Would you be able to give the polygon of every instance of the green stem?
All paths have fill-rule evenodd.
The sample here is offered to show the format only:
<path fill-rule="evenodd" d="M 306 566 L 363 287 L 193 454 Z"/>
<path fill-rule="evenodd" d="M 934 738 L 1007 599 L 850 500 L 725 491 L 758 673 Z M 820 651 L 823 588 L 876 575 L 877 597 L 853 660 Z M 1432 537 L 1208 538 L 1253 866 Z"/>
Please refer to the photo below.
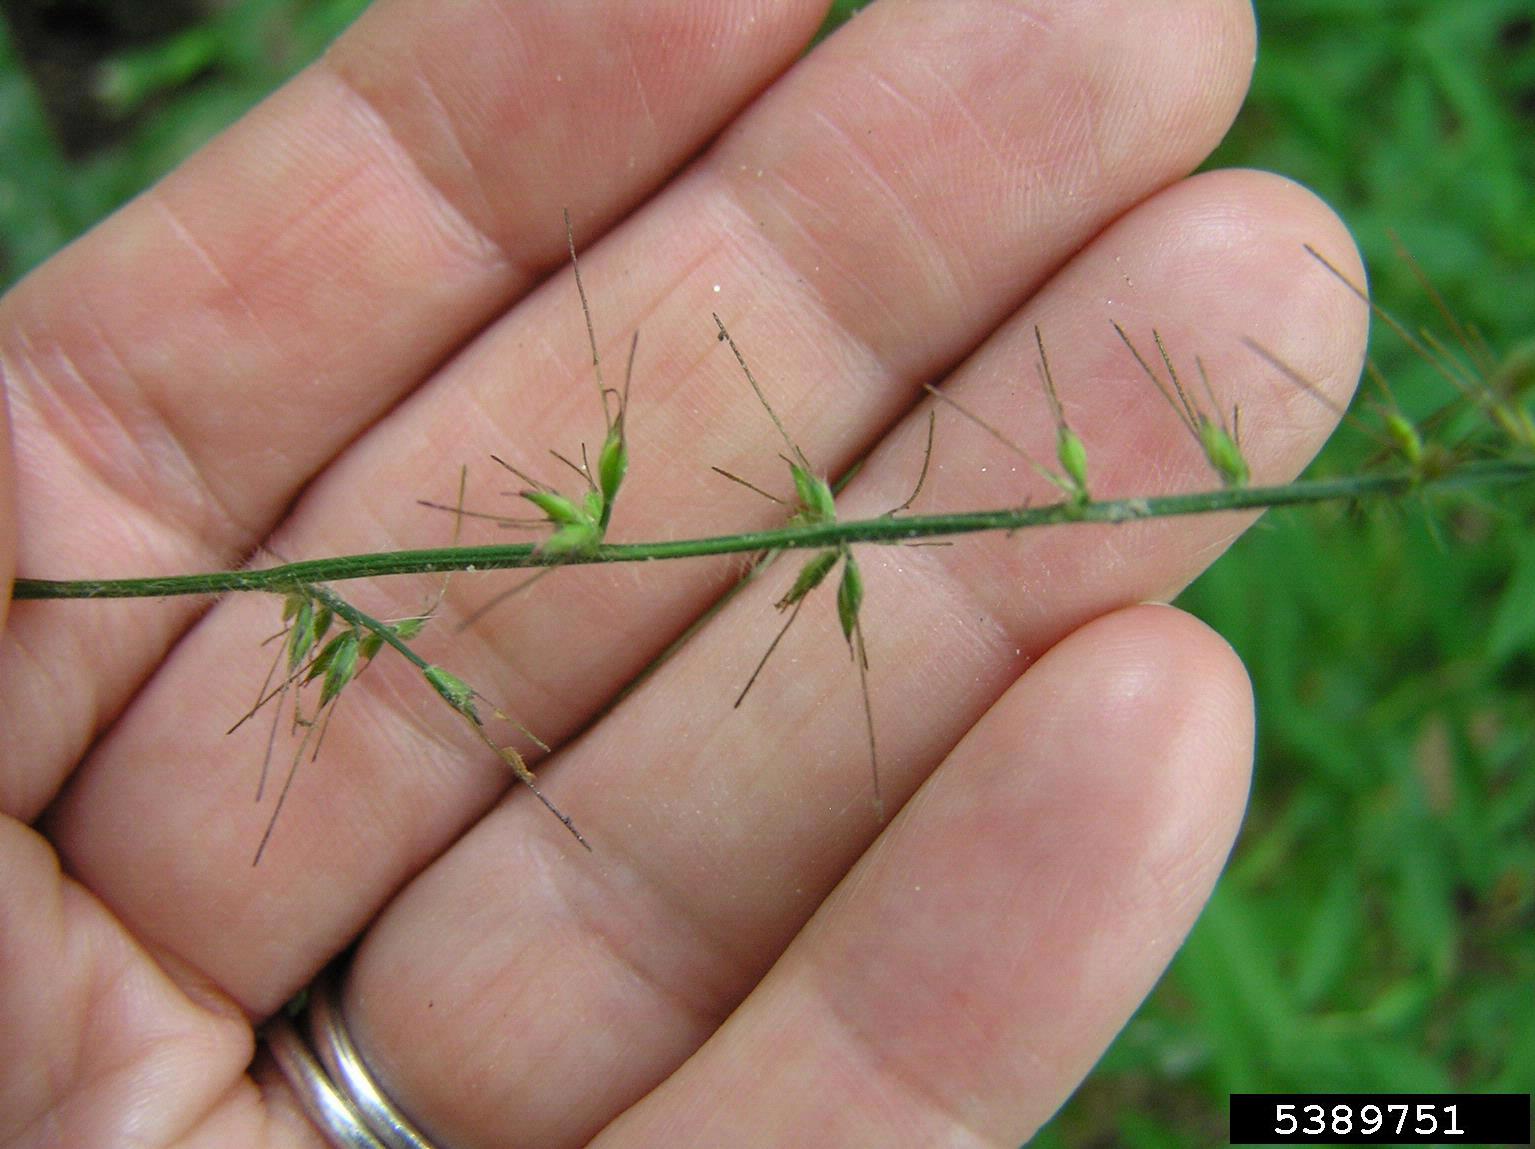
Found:
<path fill-rule="evenodd" d="M 391 626 L 358 609 L 325 587 L 317 584 L 310 584 L 305 587 L 307 593 L 331 609 L 336 616 L 355 626 L 368 630 L 398 652 L 424 673 L 432 667 L 403 641 Z"/>
<path fill-rule="evenodd" d="M 1010 531 L 1071 522 L 1113 523 L 1196 514 L 1395 497 L 1435 489 L 1513 485 L 1535 479 L 1535 461 L 1496 459 L 1467 462 L 1438 477 L 1411 473 L 1350 476 L 1336 479 L 1304 480 L 1277 487 L 1232 488 L 1184 494 L 1085 502 L 1062 501 L 1049 505 L 949 514 L 878 518 L 666 542 L 602 545 L 585 554 L 543 555 L 531 544 L 459 547 L 353 555 L 289 563 L 261 569 L 146 578 L 53 580 L 17 578 L 12 599 L 107 598 L 152 597 L 256 591 L 282 593 L 311 588 L 320 583 L 389 575 L 646 561 L 788 549 L 812 549 L 860 543 L 884 544 L 994 530 Z M 405 652 L 404 643 L 390 643 Z"/>

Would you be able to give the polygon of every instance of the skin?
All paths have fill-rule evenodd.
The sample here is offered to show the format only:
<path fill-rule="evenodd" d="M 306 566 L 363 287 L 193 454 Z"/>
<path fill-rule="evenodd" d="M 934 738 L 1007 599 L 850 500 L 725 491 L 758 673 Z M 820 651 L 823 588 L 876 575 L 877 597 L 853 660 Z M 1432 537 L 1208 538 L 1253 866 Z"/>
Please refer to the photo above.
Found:
<path fill-rule="evenodd" d="M 256 696 L 279 612 L 274 600 L 12 603 L 0 653 L 0 1033 L 26 1056 L 0 1058 L 0 1141 L 7 1145 L 317 1145 L 321 1141 L 256 1047 L 253 1030 L 354 941 L 344 1003 L 354 1037 L 392 1096 L 444 1145 L 1018 1145 L 1060 1105 L 1161 974 L 1209 893 L 1239 825 L 1252 755 L 1252 703 L 1244 670 L 1219 638 L 1163 601 L 1212 561 L 1249 520 L 1218 517 L 859 551 L 887 825 L 872 816 L 861 704 L 829 589 L 820 591 L 738 712 L 728 705 L 781 621 L 772 608 L 800 564 L 781 562 L 737 596 L 659 671 L 610 709 L 614 696 L 740 573 L 730 561 L 560 572 L 458 635 L 452 627 L 516 576 L 458 576 L 419 645 L 554 746 L 539 778 L 595 847 L 585 853 L 400 661 L 385 655 L 345 693 L 317 764 L 306 760 L 260 867 L 250 861 L 272 807 L 252 801 L 267 725 L 222 734 Z M 1362 280 L 1351 241 L 1324 204 L 1280 178 L 1246 171 L 1187 176 L 1219 140 L 1243 98 L 1254 54 L 1252 12 L 1235 0 L 876 4 L 806 59 L 797 58 L 822 15 L 813 2 L 440 3 L 383 0 L 318 63 L 161 184 L 37 271 L 0 303 L 10 449 L 0 455 L 0 576 L 104 576 L 229 567 L 264 545 L 290 558 L 445 542 L 451 523 L 415 500 L 452 501 L 460 463 L 471 465 L 471 505 L 510 509 L 491 451 L 562 486 L 571 477 L 544 452 L 600 443 L 602 429 L 560 216 L 569 207 L 610 383 L 641 330 L 629 424 L 631 464 L 609 537 L 628 541 L 767 526 L 782 512 L 708 470 L 714 464 L 788 494 L 777 435 L 712 329 L 718 310 L 806 456 L 830 475 L 871 454 L 838 506 L 842 517 L 882 513 L 909 494 L 926 434 L 921 383 L 935 379 L 1044 461 L 1056 435 L 1033 365 L 1040 324 L 1067 418 L 1084 441 L 1095 495 L 1147 494 L 1212 484 L 1204 458 L 1111 331 L 1116 318 L 1147 352 L 1156 327 L 1191 380 L 1196 353 L 1240 425 L 1256 483 L 1294 476 L 1331 430 L 1329 414 L 1240 346 L 1251 335 L 1342 402 L 1358 377 L 1364 309 L 1301 251 L 1307 241 Z M 921 510 L 1048 499 L 1045 483 L 983 432 L 945 411 Z M 342 590 L 380 617 L 419 612 L 435 579 Z"/>

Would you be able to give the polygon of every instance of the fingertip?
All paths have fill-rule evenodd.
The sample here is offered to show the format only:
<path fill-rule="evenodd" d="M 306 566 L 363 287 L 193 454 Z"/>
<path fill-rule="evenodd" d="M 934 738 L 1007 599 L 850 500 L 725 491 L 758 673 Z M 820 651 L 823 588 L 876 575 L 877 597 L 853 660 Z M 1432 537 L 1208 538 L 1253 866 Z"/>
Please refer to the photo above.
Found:
<path fill-rule="evenodd" d="M 1123 886 L 1122 874 L 1156 882 L 1138 901 L 1144 910 L 1187 917 L 1177 939 L 1192 921 L 1229 853 L 1245 808 L 1254 746 L 1254 705 L 1250 679 L 1238 655 L 1218 633 L 1179 608 L 1149 603 L 1111 612 L 1082 626 L 1052 647 L 986 715 L 949 758 L 975 777 L 958 783 L 945 780 L 946 764 L 929 785 L 962 788 L 980 808 L 1001 812 L 1026 830 L 1018 839 L 1061 851 L 1051 862 L 1098 874 L 1105 890 Z"/>
<path fill-rule="evenodd" d="M 1239 168 L 1206 172 L 1187 182 L 1193 214 L 1206 216 L 1197 226 L 1185 226 L 1185 233 L 1204 245 L 1210 278 L 1218 280 L 1240 266 L 1241 281 L 1228 281 L 1227 290 L 1243 293 L 1253 303 L 1241 314 L 1241 342 L 1263 346 L 1322 395 L 1325 402 L 1270 369 L 1251 353 L 1233 362 L 1233 367 L 1268 380 L 1268 422 L 1276 433 L 1287 426 L 1309 438 L 1330 427 L 1338 410 L 1347 405 L 1362 371 L 1369 328 L 1369 307 L 1352 289 L 1365 287 L 1366 275 L 1352 232 L 1332 207 L 1309 188 L 1285 176 L 1264 170 Z M 1229 252 L 1243 251 L 1241 261 L 1231 260 Z"/>
<path fill-rule="evenodd" d="M 1111 613 L 1078 629 L 1044 655 L 976 724 L 708 1045 L 608 1131 L 612 1143 L 667 1134 L 710 1143 L 802 1143 L 813 1125 L 822 1144 L 1021 1144 L 1060 1106 L 1154 985 L 1199 912 L 1229 851 L 1245 800 L 1252 745 L 1252 695 L 1240 661 L 1217 634 L 1173 607 L 1137 606 Z M 781 1104 L 786 1091 L 797 1099 L 792 1113 Z"/>
<path fill-rule="evenodd" d="M 1083 626 L 1048 651 L 983 718 L 919 794 L 910 826 L 899 826 L 872 859 L 886 874 L 859 878 L 884 904 L 862 923 L 879 950 L 863 954 L 845 992 L 900 1035 L 912 1075 L 925 1074 L 931 1094 L 953 1098 L 952 1110 L 973 1127 L 994 1129 L 998 1143 L 1023 1141 L 1065 1101 L 1160 978 L 1207 901 L 1236 837 L 1246 805 L 1255 740 L 1251 681 L 1234 649 L 1205 624 L 1174 607 L 1146 604 L 1115 611 Z M 942 1001 L 976 1011 L 963 1041 L 955 1041 L 956 1018 L 922 1005 L 893 1006 L 903 984 L 924 984 Z"/>
<path fill-rule="evenodd" d="M 1201 861 L 1207 870 L 1222 865 L 1245 808 L 1255 741 L 1255 707 L 1251 680 L 1239 656 L 1222 635 L 1178 607 L 1148 602 L 1097 619 L 1062 641 L 1063 655 L 1084 663 L 1072 673 L 1086 696 L 1080 700 L 1085 713 L 1099 708 L 1103 720 L 1098 735 L 1107 751 L 1115 745 L 1134 746 L 1137 752 L 1123 763 L 1138 773 L 1146 762 L 1167 769 L 1167 782 L 1186 799 L 1181 810 L 1168 805 L 1165 811 L 1190 823 L 1204 819 L 1210 826 L 1199 838 L 1215 851 Z"/>

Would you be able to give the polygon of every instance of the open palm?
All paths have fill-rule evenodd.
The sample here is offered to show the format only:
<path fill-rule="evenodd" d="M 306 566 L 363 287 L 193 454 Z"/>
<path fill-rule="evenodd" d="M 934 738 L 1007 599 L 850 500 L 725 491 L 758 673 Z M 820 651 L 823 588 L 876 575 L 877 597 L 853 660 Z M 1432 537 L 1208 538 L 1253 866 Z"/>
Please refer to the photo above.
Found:
<path fill-rule="evenodd" d="M 305 760 L 260 866 L 250 860 L 272 806 L 252 802 L 267 729 L 224 733 L 259 688 L 278 614 L 271 600 L 12 604 L 0 660 L 0 1140 L 9 1145 L 313 1145 L 319 1141 L 277 1072 L 254 1057 L 256 1028 L 353 943 L 344 1007 L 357 1044 L 391 1095 L 443 1145 L 1017 1145 L 1062 1102 L 1160 974 L 1207 896 L 1240 820 L 1252 747 L 1249 687 L 1230 650 L 1196 622 L 1161 606 L 1248 522 L 1226 517 L 859 551 L 887 824 L 874 818 L 858 689 L 831 603 L 813 601 L 739 711 L 729 705 L 781 621 L 773 609 L 796 564 L 770 568 L 632 693 L 613 699 L 741 574 L 730 560 L 561 571 L 455 634 L 452 628 L 518 575 L 459 575 L 421 645 L 551 744 L 539 780 L 594 846 L 583 851 L 400 661 L 385 655 L 343 697 L 317 762 Z M 1039 324 L 1069 418 L 1087 443 L 1094 495 L 1146 494 L 1211 482 L 1198 451 L 1128 357 L 1108 321 L 1204 361 L 1223 404 L 1239 403 L 1249 459 L 1260 482 L 1293 475 L 1326 435 L 1329 416 L 1240 346 L 1251 335 L 1340 397 L 1358 375 L 1363 310 L 1303 253 L 1308 241 L 1357 275 L 1351 244 L 1328 210 L 1292 184 L 1250 171 L 1186 177 L 1218 141 L 1240 102 L 1254 55 L 1252 13 L 1238 0 L 878 3 L 804 59 L 820 3 L 381 1 L 328 55 L 175 174 L 30 277 L 0 304 L 0 351 L 11 421 L 4 568 L 37 577 L 134 575 L 236 566 L 262 546 L 290 558 L 443 543 L 452 523 L 416 500 L 451 501 L 464 462 L 478 503 L 495 510 L 503 484 L 490 452 L 536 474 L 603 433 L 561 219 L 568 207 L 609 375 L 641 332 L 628 425 L 632 462 L 609 537 L 650 540 L 768 525 L 783 514 L 708 468 L 784 487 L 780 440 L 714 334 L 718 311 L 807 458 L 829 475 L 869 458 L 841 498 L 843 515 L 882 513 L 909 494 L 926 441 L 921 386 L 935 379 L 1044 459 L 1055 434 L 1033 367 Z M 945 415 L 920 509 L 1001 506 L 1050 497 L 1040 480 L 979 429 Z M 381 618 L 419 612 L 438 584 L 407 578 L 346 591 Z"/>

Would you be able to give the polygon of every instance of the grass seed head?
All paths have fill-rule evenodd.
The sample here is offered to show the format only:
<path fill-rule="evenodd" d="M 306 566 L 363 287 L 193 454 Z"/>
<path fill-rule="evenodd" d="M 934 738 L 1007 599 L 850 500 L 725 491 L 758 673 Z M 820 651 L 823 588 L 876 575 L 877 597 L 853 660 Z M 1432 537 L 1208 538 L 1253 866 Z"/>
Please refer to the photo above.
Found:
<path fill-rule="evenodd" d="M 818 525 L 836 522 L 836 514 L 834 498 L 828 482 L 797 464 L 791 463 L 790 468 L 799 502 L 799 509 L 791 519 L 793 523 L 804 525 Z"/>
<path fill-rule="evenodd" d="M 838 550 L 831 549 L 819 552 L 806 562 L 789 591 L 774 605 L 781 611 L 799 603 L 827 577 L 836 564 L 840 555 Z"/>
<path fill-rule="evenodd" d="M 864 586 L 859 567 L 852 553 L 847 551 L 842 578 L 839 585 L 837 601 L 839 620 L 845 637 L 851 648 L 857 626 L 864 595 Z"/>
<path fill-rule="evenodd" d="M 1198 437 L 1207 460 L 1227 487 L 1238 488 L 1246 486 L 1250 478 L 1250 470 L 1234 434 L 1202 414 L 1198 418 Z"/>
<path fill-rule="evenodd" d="M 422 673 L 428 683 L 455 710 L 468 719 L 477 727 L 482 724 L 474 704 L 474 691 L 461 679 L 439 666 L 430 664 Z"/>
<path fill-rule="evenodd" d="M 322 710 L 340 694 L 355 676 L 359 669 L 361 637 L 354 628 L 348 628 L 327 643 L 311 667 L 306 682 L 324 674 L 319 706 Z"/>
<path fill-rule="evenodd" d="M 1088 498 L 1087 481 L 1087 456 L 1085 446 L 1075 432 L 1063 422 L 1058 426 L 1057 441 L 1057 457 L 1069 485 L 1068 492 L 1075 501 L 1084 501 Z"/>

